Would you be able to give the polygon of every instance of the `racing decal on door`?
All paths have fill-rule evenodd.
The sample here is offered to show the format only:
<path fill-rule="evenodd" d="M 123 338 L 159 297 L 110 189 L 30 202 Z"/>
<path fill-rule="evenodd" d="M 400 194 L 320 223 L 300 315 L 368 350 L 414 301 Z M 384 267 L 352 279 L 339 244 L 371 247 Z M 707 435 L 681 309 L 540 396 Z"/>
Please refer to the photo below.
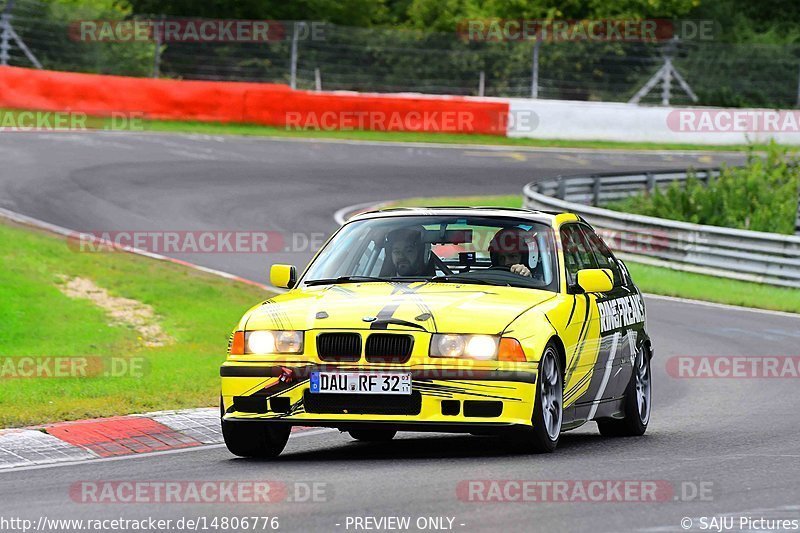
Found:
<path fill-rule="evenodd" d="M 602 400 L 608 384 L 615 357 L 616 357 L 620 339 L 620 333 L 619 332 L 612 334 L 611 341 L 611 345 L 608 349 L 608 355 L 603 369 L 601 381 L 599 383 L 587 419 L 590 420 L 594 417 L 600 402 Z"/>
<path fill-rule="evenodd" d="M 586 366 L 580 380 L 568 388 L 565 394 L 564 406 L 574 404 L 584 407 L 589 420 L 594 416 L 604 400 L 618 396 L 621 382 L 625 380 L 628 371 L 623 367 L 630 366 L 630 362 L 636 353 L 640 330 L 645 320 L 645 310 L 643 300 L 639 292 L 602 300 L 598 299 L 594 302 L 598 311 L 596 318 L 592 320 L 593 330 L 587 337 L 582 348 L 586 360 L 580 364 Z"/>
<path fill-rule="evenodd" d="M 602 301 L 598 300 L 597 303 L 600 315 L 600 330 L 601 334 L 607 333 L 629 327 L 636 324 L 643 323 L 645 319 L 645 310 L 641 295 L 637 293 L 617 298 Z"/>

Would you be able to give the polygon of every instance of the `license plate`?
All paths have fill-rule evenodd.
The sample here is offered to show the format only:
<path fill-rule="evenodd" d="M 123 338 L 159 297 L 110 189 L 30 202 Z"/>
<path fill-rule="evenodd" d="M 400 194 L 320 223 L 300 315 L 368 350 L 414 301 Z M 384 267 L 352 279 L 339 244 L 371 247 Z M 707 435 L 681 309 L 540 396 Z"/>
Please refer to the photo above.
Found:
<path fill-rule="evenodd" d="M 362 394 L 388 394 L 407 395 L 411 394 L 411 373 L 357 373 L 335 372 L 312 372 L 310 376 L 310 393 L 339 393 Z"/>

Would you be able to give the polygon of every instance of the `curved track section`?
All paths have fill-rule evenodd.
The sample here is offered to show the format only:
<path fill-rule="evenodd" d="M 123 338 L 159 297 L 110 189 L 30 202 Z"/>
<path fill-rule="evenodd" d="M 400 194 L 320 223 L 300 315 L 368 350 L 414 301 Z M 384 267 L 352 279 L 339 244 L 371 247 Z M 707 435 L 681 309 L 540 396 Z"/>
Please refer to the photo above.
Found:
<path fill-rule="evenodd" d="M 0 474 L 0 515 L 32 518 L 153 517 L 165 518 L 260 515 L 280 516 L 283 531 L 356 531 L 348 517 L 410 516 L 413 532 L 418 517 L 447 517 L 455 531 L 681 531 L 681 519 L 723 514 L 798 518 L 800 407 L 797 379 L 676 379 L 666 372 L 666 362 L 676 355 L 764 356 L 797 354 L 800 320 L 786 316 L 657 299 L 648 301 L 649 326 L 657 352 L 654 361 L 654 407 L 650 429 L 644 439 L 601 439 L 593 423 L 564 435 L 559 451 L 550 456 L 519 456 L 490 438 L 410 433 L 384 444 L 357 443 L 333 430 L 293 439 L 279 460 L 266 463 L 235 459 L 222 448 Z M 196 136 L 81 134 L 5 134 L 0 140 L 0 206 L 76 230 L 269 230 L 292 234 L 328 234 L 335 229 L 332 213 L 346 205 L 412 196 L 517 194 L 529 180 L 561 173 L 668 168 L 741 162 L 741 157 L 720 154 L 632 153 L 567 150 L 523 150 L 302 141 Z M 325 500 L 314 503 L 285 502 L 259 506 L 220 504 L 79 505 L 70 496 L 70 488 L 82 480 L 241 480 L 310 481 L 328 483 Z M 577 502 L 473 503 L 457 491 L 460 481 L 473 480 L 653 480 L 671 483 L 678 491 L 663 501 L 647 503 L 583 503 Z M 306 263 L 309 250 L 288 250 L 266 257 L 253 254 L 192 254 L 177 257 L 261 281 L 270 262 Z M 682 486 L 689 493 L 701 483 L 710 493 L 680 499 Z"/>

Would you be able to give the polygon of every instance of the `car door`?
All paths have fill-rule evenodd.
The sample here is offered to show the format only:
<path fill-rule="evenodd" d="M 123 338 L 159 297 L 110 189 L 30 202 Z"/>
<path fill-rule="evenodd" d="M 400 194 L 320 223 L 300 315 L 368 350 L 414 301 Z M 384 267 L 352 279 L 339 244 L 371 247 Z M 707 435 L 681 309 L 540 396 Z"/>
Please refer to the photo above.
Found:
<path fill-rule="evenodd" d="M 613 277 L 613 288 L 609 292 L 593 295 L 593 304 L 597 309 L 600 350 L 594 369 L 594 376 L 586 398 L 582 399 L 581 403 L 590 402 L 587 419 L 613 415 L 620 407 L 620 400 L 631 376 L 633 365 L 633 358 L 642 339 L 641 334 L 644 310 L 640 294 L 630 283 L 624 269 L 595 231 L 587 225 L 581 224 L 581 231 L 585 237 L 585 241 L 600 268 L 611 270 Z"/>
<path fill-rule="evenodd" d="M 597 268 L 597 261 L 590 251 L 578 224 L 570 223 L 561 226 L 560 237 L 564 262 L 564 268 L 567 291 L 567 305 L 571 304 L 570 310 L 564 313 L 566 317 L 559 328 L 566 352 L 566 360 L 564 390 L 565 421 L 576 418 L 575 406 L 587 391 L 592 377 L 598 347 L 596 342 L 598 325 L 597 310 L 589 294 L 584 294 L 577 287 L 577 272 L 582 269 Z"/>

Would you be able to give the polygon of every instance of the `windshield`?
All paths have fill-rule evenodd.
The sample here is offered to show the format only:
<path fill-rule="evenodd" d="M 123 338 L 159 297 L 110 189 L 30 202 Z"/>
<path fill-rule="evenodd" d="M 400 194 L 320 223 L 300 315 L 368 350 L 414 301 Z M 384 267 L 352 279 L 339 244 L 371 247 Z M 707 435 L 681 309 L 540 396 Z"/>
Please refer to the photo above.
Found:
<path fill-rule="evenodd" d="M 322 250 L 299 282 L 306 285 L 334 283 L 381 281 L 407 281 L 456 282 L 534 288 L 557 291 L 558 281 L 556 273 L 553 230 L 547 225 L 527 220 L 505 217 L 422 216 L 416 217 L 404 216 L 362 220 L 346 224 Z"/>

